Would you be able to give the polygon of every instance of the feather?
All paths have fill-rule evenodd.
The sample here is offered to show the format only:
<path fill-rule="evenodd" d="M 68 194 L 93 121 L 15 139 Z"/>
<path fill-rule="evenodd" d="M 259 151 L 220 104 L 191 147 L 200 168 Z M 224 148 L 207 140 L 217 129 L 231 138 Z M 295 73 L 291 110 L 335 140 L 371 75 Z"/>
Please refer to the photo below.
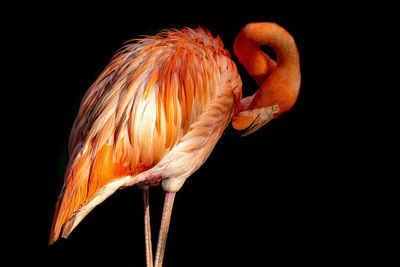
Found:
<path fill-rule="evenodd" d="M 234 64 L 219 38 L 215 38 L 204 28 L 192 29 L 186 28 L 180 31 L 174 30 L 166 30 L 157 35 L 136 40 L 117 52 L 108 65 L 84 96 L 76 119 L 72 128 L 69 143 L 70 158 L 65 172 L 64 186 L 56 207 L 49 243 L 56 241 L 62 229 L 62 236 L 66 237 L 91 210 L 119 188 L 137 183 L 156 182 L 166 178 L 177 177 L 183 179 L 195 171 L 206 159 L 236 110 L 241 96 L 241 81 Z"/>

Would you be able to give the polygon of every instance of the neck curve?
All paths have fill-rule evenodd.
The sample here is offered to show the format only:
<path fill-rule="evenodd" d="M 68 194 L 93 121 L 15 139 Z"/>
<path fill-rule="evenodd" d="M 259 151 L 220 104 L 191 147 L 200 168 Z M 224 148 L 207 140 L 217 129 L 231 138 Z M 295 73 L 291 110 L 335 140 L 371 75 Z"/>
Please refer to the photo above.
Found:
<path fill-rule="evenodd" d="M 237 57 L 252 77 L 260 84 L 260 88 L 252 98 L 250 103 L 246 109 L 251 109 L 262 108 L 274 105 L 279 105 L 279 111 L 278 115 L 290 109 L 296 101 L 298 95 L 300 84 L 300 68 L 298 51 L 293 37 L 284 29 L 275 23 L 262 22 L 260 23 L 251 23 L 242 28 L 235 41 L 234 50 Z M 277 64 L 273 65 L 273 60 L 261 51 L 260 47 L 264 45 L 270 46 L 276 52 L 277 58 Z"/>

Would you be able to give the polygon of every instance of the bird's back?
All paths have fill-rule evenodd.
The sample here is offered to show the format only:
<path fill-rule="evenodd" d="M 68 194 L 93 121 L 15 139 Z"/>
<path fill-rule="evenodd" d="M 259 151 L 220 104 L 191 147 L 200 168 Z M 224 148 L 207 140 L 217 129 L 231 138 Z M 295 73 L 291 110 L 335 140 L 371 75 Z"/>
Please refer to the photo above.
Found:
<path fill-rule="evenodd" d="M 241 97 L 241 82 L 234 64 L 219 38 L 213 38 L 207 30 L 200 28 L 192 30 L 188 28 L 181 31 L 165 31 L 156 36 L 144 38 L 126 46 L 117 53 L 85 95 L 70 135 L 69 148 L 70 157 L 64 177 L 64 186 L 57 205 L 50 238 L 51 243 L 57 239 L 63 226 L 63 237 L 66 237 L 87 213 L 117 189 L 126 185 L 128 180 L 156 167 L 163 175 L 143 176 L 135 182 L 146 183 L 147 178 L 162 179 L 168 176 L 187 176 L 197 169 L 208 156 L 223 130 L 236 111 L 238 102 Z M 170 164 L 172 160 L 182 158 L 182 165 L 188 164 L 188 156 L 195 161 L 190 168 Z"/>

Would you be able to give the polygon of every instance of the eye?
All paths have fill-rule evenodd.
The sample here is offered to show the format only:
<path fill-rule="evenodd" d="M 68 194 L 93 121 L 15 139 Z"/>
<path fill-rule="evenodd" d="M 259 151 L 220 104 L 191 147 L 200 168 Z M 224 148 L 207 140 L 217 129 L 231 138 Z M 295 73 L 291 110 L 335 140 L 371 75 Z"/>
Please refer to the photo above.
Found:
<path fill-rule="evenodd" d="M 278 105 L 274 105 L 272 108 L 272 112 L 275 113 L 277 113 L 279 110 L 279 106 Z"/>

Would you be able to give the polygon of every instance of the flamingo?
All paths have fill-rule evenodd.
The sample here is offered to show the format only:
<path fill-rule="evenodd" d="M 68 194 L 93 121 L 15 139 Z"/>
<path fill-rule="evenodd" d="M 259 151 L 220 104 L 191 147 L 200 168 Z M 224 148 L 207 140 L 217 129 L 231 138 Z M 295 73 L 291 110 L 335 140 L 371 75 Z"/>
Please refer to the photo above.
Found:
<path fill-rule="evenodd" d="M 254 95 L 242 98 L 242 83 L 235 64 L 219 37 L 215 37 L 205 28 L 185 28 L 181 30 L 165 30 L 156 35 L 133 40 L 115 54 L 108 65 L 85 94 L 71 131 L 69 142 L 69 158 L 64 177 L 64 184 L 57 203 L 50 235 L 49 244 L 53 243 L 60 237 L 66 238 L 88 213 L 118 189 L 135 185 L 139 186 L 143 195 L 146 265 L 153 266 L 149 204 L 149 186 L 162 186 L 165 196 L 154 266 L 162 266 L 170 220 L 175 196 L 187 179 L 205 162 L 224 131 L 230 124 L 244 136 L 253 133 L 272 120 L 291 109 L 296 101 L 300 86 L 299 54 L 293 37 L 281 26 L 268 22 L 248 23 L 241 29 L 234 42 L 234 53 L 249 74 L 260 86 Z M 276 62 L 259 48 L 264 45 L 272 47 L 276 53 Z"/>

